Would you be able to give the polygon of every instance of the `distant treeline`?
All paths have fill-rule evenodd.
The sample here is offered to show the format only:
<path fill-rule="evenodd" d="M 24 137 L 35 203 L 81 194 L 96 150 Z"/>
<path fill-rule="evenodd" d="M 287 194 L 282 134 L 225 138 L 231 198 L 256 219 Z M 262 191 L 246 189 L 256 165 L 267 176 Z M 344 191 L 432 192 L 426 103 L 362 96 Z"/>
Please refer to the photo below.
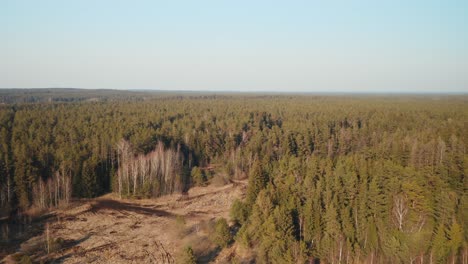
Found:
<path fill-rule="evenodd" d="M 191 97 L 195 98 L 206 97 L 213 97 L 213 93 L 199 93 L 187 91 L 166 91 L 144 90 L 122 90 L 100 89 L 85 89 L 63 88 L 35 88 L 31 89 L 0 89 L 0 104 L 29 103 L 37 103 L 70 102 L 78 102 L 87 101 L 91 102 L 106 101 L 138 101 L 161 98 L 176 98 Z"/>
<path fill-rule="evenodd" d="M 14 101 L 0 106 L 0 205 L 2 214 L 16 209 L 23 211 L 35 206 L 45 208 L 59 205 L 71 198 L 92 197 L 112 191 L 123 197 L 155 197 L 173 192 L 185 192 L 193 185 L 203 185 L 222 176 L 223 180 L 249 178 L 247 199 L 233 203 L 232 217 L 240 229 L 235 239 L 241 245 L 254 250 L 257 262 L 302 263 L 319 260 L 326 263 L 468 263 L 467 153 L 468 96 L 161 95 L 154 94 L 126 98 L 123 92 L 110 93 L 106 100 L 71 100 L 72 102 L 60 103 L 42 101 L 48 96 L 44 90 L 37 100 L 44 103 L 21 103 L 16 99 L 8 99 L 7 90 L 0 90 L 0 97 L 5 102 Z M 75 98 L 97 98 L 95 92 L 79 91 L 81 95 Z M 50 98 L 60 98 L 52 91 Z M 12 92 L 11 98 L 19 95 Z"/>
<path fill-rule="evenodd" d="M 144 93 L 133 92 L 129 91 L 109 90 L 104 89 L 98 90 L 89 90 L 65 88 L 52 88 L 50 89 L 0 89 L 0 104 L 27 103 L 52 102 L 65 102 L 94 101 L 103 101 L 123 99 L 128 100 L 144 99 Z"/>

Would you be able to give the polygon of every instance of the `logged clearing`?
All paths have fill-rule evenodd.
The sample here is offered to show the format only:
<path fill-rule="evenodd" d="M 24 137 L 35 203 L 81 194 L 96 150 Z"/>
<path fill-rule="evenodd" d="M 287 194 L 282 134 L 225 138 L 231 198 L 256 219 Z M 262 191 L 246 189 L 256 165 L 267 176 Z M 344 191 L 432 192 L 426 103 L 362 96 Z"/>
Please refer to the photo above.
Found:
<path fill-rule="evenodd" d="M 71 263 L 175 263 L 180 250 L 190 244 L 201 262 L 212 262 L 217 263 L 224 262 L 235 250 L 231 247 L 221 252 L 208 238 L 209 230 L 215 219 L 222 217 L 229 219 L 229 210 L 233 201 L 237 199 L 243 199 L 246 191 L 246 181 L 239 181 L 223 186 L 193 187 L 184 195 L 170 195 L 155 199 L 132 200 L 120 199 L 113 194 L 106 195 L 95 199 L 78 202 L 67 210 L 56 210 L 55 217 L 49 218 L 49 241 L 61 240 L 60 250 L 54 250 L 54 243 L 50 243 L 48 250 L 52 253 L 47 254 L 47 227 L 42 234 L 34 237 L 21 244 L 21 252 L 27 252 L 34 260 Z M 5 259 L 7 263 L 12 256 Z"/>

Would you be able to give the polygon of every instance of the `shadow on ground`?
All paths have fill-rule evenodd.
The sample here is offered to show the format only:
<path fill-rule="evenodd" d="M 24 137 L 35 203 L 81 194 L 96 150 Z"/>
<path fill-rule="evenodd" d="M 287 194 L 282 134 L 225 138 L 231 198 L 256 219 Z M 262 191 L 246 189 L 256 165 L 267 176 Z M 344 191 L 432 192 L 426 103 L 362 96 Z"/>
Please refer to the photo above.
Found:
<path fill-rule="evenodd" d="M 56 215 L 52 214 L 45 214 L 45 215 L 32 219 L 27 216 L 17 215 L 12 218 L 4 219 L 0 222 L 0 261 L 8 255 L 16 252 L 20 249 L 20 245 L 31 238 L 39 235 L 43 233 L 45 227 L 45 223 L 51 220 Z"/>
<path fill-rule="evenodd" d="M 174 217 L 177 216 L 164 210 L 160 210 L 158 209 L 145 207 L 137 204 L 128 203 L 109 199 L 99 199 L 94 202 L 90 211 L 96 213 L 102 210 L 114 210 L 126 214 L 127 212 L 131 212 L 139 214 L 151 216 L 166 217 Z"/>
<path fill-rule="evenodd" d="M 221 248 L 219 247 L 217 247 L 212 250 L 204 254 L 199 255 L 197 259 L 199 263 L 208 263 L 216 259 L 216 258 L 219 254 L 221 252 Z"/>
<path fill-rule="evenodd" d="M 90 238 L 92 236 L 89 234 L 87 235 L 86 235 L 80 239 L 74 240 L 65 240 L 60 251 L 64 251 L 69 249 L 73 249 L 71 250 L 73 251 L 56 259 L 51 259 L 47 260 L 49 264 L 50 263 L 62 263 L 68 258 L 72 256 L 77 253 L 79 249 L 78 245 Z M 73 250 L 74 249 L 75 247 L 75 250 Z"/>

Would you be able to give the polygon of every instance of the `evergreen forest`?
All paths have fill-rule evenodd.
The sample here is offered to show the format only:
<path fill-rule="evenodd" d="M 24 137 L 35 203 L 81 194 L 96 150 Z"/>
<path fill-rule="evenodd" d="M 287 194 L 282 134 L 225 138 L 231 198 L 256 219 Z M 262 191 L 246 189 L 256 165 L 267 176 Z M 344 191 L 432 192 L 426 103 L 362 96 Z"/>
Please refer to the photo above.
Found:
<path fill-rule="evenodd" d="M 22 214 L 33 208 L 50 209 L 72 201 L 112 193 L 123 199 L 157 198 L 168 194 L 185 193 L 195 186 L 204 186 L 215 180 L 225 183 L 241 180 L 248 180 L 246 197 L 235 201 L 230 211 L 230 226 L 235 232 L 232 243 L 253 251 L 256 263 L 468 263 L 468 152 L 468 96 L 461 95 L 383 95 L 211 93 L 86 90 L 61 90 L 56 93 L 40 89 L 36 91 L 0 90 L 0 217 Z M 228 235 L 227 224 L 222 222 L 218 228 Z M 229 243 L 220 238 L 220 246 Z"/>

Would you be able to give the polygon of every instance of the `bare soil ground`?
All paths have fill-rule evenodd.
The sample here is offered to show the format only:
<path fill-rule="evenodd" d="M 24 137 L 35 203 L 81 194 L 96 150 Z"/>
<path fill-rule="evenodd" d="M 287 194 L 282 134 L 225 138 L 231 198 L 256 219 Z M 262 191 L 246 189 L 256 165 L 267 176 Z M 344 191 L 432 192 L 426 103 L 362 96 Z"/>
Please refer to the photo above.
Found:
<path fill-rule="evenodd" d="M 234 246 L 221 252 L 208 238 L 208 234 L 213 225 L 215 219 L 222 217 L 229 219 L 229 210 L 233 201 L 244 197 L 246 190 L 246 181 L 241 181 L 218 187 L 212 186 L 191 188 L 187 195 L 172 195 L 155 199 L 133 200 L 120 199 L 112 194 L 106 195 L 98 198 L 79 202 L 65 210 L 57 210 L 53 219 L 48 222 L 42 234 L 35 236 L 21 244 L 21 251 L 30 256 L 36 261 L 43 261 L 57 263 L 176 263 L 180 250 L 187 245 L 192 246 L 200 262 L 224 263 L 229 255 L 235 254 Z M 12 256 L 3 259 L 7 263 L 11 261 Z M 46 241 L 51 241 L 48 250 Z M 59 249 L 54 248 L 59 244 Z"/>

